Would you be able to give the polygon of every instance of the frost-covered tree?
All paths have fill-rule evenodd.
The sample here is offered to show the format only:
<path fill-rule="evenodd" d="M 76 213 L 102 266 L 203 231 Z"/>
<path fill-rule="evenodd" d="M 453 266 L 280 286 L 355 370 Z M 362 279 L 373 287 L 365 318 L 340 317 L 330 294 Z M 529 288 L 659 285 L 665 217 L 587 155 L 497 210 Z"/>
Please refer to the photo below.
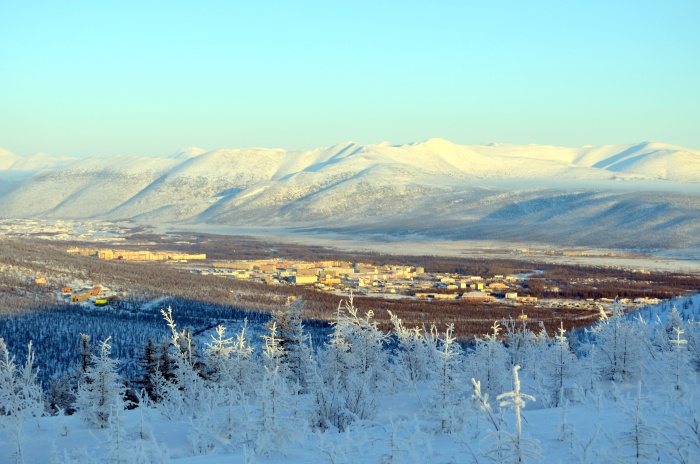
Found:
<path fill-rule="evenodd" d="M 501 430 L 492 446 L 490 456 L 498 455 L 498 462 L 508 462 L 520 464 L 534 460 L 542 460 L 543 458 L 540 453 L 540 448 L 538 444 L 535 440 L 524 437 L 522 431 L 522 426 L 521 409 L 526 406 L 526 401 L 533 401 L 537 400 L 532 396 L 521 392 L 521 386 L 518 371 L 521 367 L 516 365 L 513 368 L 514 387 L 513 391 L 500 394 L 497 398 L 500 402 L 500 407 L 512 407 L 515 413 L 516 433 L 514 435 Z"/>
<path fill-rule="evenodd" d="M 561 406 L 565 400 L 564 396 L 565 384 L 568 382 L 575 382 L 575 377 L 578 372 L 578 360 L 570 347 L 568 340 L 565 335 L 566 331 L 563 327 L 563 321 L 555 338 L 555 343 L 548 349 L 546 362 L 547 368 L 545 372 L 546 382 L 550 399 L 550 403 L 555 407 Z"/>
<path fill-rule="evenodd" d="M 602 373 L 605 379 L 617 382 L 628 382 L 637 380 L 641 375 L 643 357 L 646 349 L 644 343 L 648 338 L 648 333 L 640 329 L 638 323 L 625 318 L 621 306 L 616 302 L 611 317 L 604 317 L 590 329 L 590 333 L 594 336 Z"/>
<path fill-rule="evenodd" d="M 698 414 L 697 408 L 692 404 L 674 404 L 674 410 L 665 422 L 663 428 L 669 455 L 673 457 L 674 461 L 680 464 L 687 464 L 696 463 L 700 454 L 700 414 Z"/>
<path fill-rule="evenodd" d="M 461 350 L 453 335 L 454 325 L 449 325 L 444 334 L 439 340 L 435 355 L 436 360 L 431 399 L 428 412 L 431 417 L 435 417 L 439 422 L 438 431 L 442 433 L 451 433 L 458 432 L 464 425 L 466 418 L 466 412 L 463 380 L 464 376 L 461 367 L 460 360 Z"/>
<path fill-rule="evenodd" d="M 172 379 L 168 379 L 161 375 L 156 374 L 154 380 L 154 392 L 157 397 L 162 398 L 159 407 L 163 413 L 171 417 L 181 414 L 190 414 L 194 416 L 209 407 L 203 403 L 209 396 L 199 372 L 199 365 L 196 359 L 194 343 L 191 335 L 191 331 L 187 329 L 178 332 L 171 310 L 170 306 L 167 311 L 160 310 L 171 331 L 171 345 L 170 356 L 173 366 Z"/>
<path fill-rule="evenodd" d="M 294 298 L 290 297 L 284 306 L 273 309 L 268 329 L 273 323 L 276 327 L 282 353 L 282 374 L 301 390 L 306 389 L 308 359 L 310 355 L 309 338 L 304 332 L 301 313 L 304 304 L 301 297 Z"/>
<path fill-rule="evenodd" d="M 73 385 L 74 377 L 66 372 L 52 381 L 48 390 L 46 399 L 48 412 L 53 415 L 58 415 L 60 410 L 61 412 L 71 414 L 75 412 L 73 407 L 76 399 L 76 392 Z"/>
<path fill-rule="evenodd" d="M 387 335 L 380 331 L 371 310 L 361 317 L 351 298 L 339 304 L 336 313 L 336 318 L 332 323 L 333 329 L 325 348 L 319 355 L 319 364 L 313 377 L 313 391 L 315 410 L 312 415 L 315 419 L 314 426 L 324 428 L 330 425 L 344 430 L 347 425 L 356 420 L 372 419 L 376 414 L 380 394 L 385 388 L 388 372 L 388 358 L 384 346 Z"/>
<path fill-rule="evenodd" d="M 85 423 L 100 428 L 106 428 L 113 412 L 124 408 L 123 398 L 125 389 L 118 372 L 118 360 L 110 357 L 111 347 L 109 343 L 110 336 L 99 344 L 99 354 L 92 355 L 91 364 L 87 369 L 84 382 L 79 385 L 76 406 L 78 413 Z"/>
<path fill-rule="evenodd" d="M 401 368 L 411 382 L 428 379 L 435 363 L 435 351 L 437 339 L 437 329 L 434 324 L 427 333 L 419 327 L 407 328 L 399 317 L 389 311 L 390 316 L 397 342 L 397 347 L 395 351 L 395 364 Z"/>
<path fill-rule="evenodd" d="M 544 332 L 544 327 L 540 325 L 540 331 L 536 333 L 528 329 L 528 319 L 520 319 L 516 320 L 511 317 L 502 321 L 502 325 L 505 329 L 504 338 L 506 342 L 511 365 L 520 365 L 523 370 L 527 371 L 531 369 L 537 370 L 538 360 L 541 351 L 540 344 L 541 339 L 538 334 Z"/>
<path fill-rule="evenodd" d="M 31 341 L 28 345 L 27 356 L 24 365 L 18 367 L 9 352 L 3 338 L 0 338 L 0 429 L 5 431 L 11 438 L 14 445 L 14 457 L 18 463 L 24 463 L 24 425 L 29 418 L 41 416 L 44 410 L 42 389 L 37 380 L 38 370 L 35 366 L 35 360 Z"/>
<path fill-rule="evenodd" d="M 206 362 L 208 368 L 207 377 L 214 382 L 222 383 L 231 378 L 231 361 L 234 349 L 233 337 L 226 337 L 226 327 L 222 325 L 218 325 L 215 330 L 217 336 L 211 335 L 212 340 L 206 344 L 204 351 Z"/>
<path fill-rule="evenodd" d="M 508 379 L 509 357 L 505 347 L 498 337 L 501 330 L 501 327 L 498 322 L 494 322 L 491 333 L 478 340 L 473 353 L 469 357 L 471 376 L 479 380 L 483 391 L 493 396 L 501 392 L 505 389 Z"/>
<path fill-rule="evenodd" d="M 660 454 L 659 430 L 647 423 L 642 414 L 642 406 L 646 402 L 641 393 L 641 382 L 638 382 L 636 399 L 632 408 L 625 407 L 624 409 L 631 422 L 631 427 L 621 435 L 621 443 L 631 448 L 631 451 L 623 456 L 628 462 L 643 463 L 658 461 Z"/>
<path fill-rule="evenodd" d="M 290 391 L 286 379 L 281 373 L 281 369 L 284 363 L 284 351 L 280 343 L 281 339 L 276 337 L 277 329 L 274 323 L 269 328 L 270 334 L 263 337 L 265 344 L 263 355 L 264 366 L 265 370 L 259 396 L 261 410 L 255 442 L 255 449 L 257 453 L 266 454 L 284 447 L 298 430 L 298 425 L 290 413 Z"/>
<path fill-rule="evenodd" d="M 675 384 L 674 386 L 676 390 L 681 390 L 681 378 L 682 374 L 685 370 L 686 364 L 687 352 L 686 347 L 688 342 L 683 338 L 684 330 L 678 326 L 674 326 L 672 335 L 670 341 L 673 347 L 673 352 L 672 356 L 673 360 L 672 363 L 675 376 Z"/>
<path fill-rule="evenodd" d="M 688 341 L 687 346 L 688 360 L 693 370 L 700 371 L 700 322 L 690 319 L 684 326 L 685 331 L 684 335 L 687 341 Z"/>
<path fill-rule="evenodd" d="M 246 319 L 239 333 L 232 337 L 226 337 L 226 327 L 219 325 L 216 329 L 216 335 L 211 335 L 212 341 L 207 343 L 204 351 L 206 362 L 208 368 L 207 377 L 218 386 L 229 391 L 226 395 L 233 393 L 240 401 L 244 397 L 254 397 L 259 385 L 262 373 L 252 357 L 253 350 L 246 335 L 248 328 Z"/>

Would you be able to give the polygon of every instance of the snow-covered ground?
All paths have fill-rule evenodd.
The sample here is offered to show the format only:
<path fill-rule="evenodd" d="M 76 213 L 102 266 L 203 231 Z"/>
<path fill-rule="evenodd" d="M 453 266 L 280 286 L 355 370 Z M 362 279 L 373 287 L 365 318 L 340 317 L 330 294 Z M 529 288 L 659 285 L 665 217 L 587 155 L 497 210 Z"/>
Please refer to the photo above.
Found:
<path fill-rule="evenodd" d="M 602 322 L 594 336 L 582 332 L 571 338 L 521 332 L 520 348 L 515 349 L 517 334 L 508 347 L 489 336 L 467 351 L 449 341 L 449 330 L 436 343 L 422 342 L 397 326 L 398 341 L 388 347 L 367 318 L 355 319 L 350 308 L 325 350 L 317 354 L 316 370 L 306 371 L 306 386 L 299 395 L 291 392 L 293 373 L 275 356 L 275 344 L 266 338 L 264 352 L 254 354 L 244 376 L 233 382 L 243 346 L 212 352 L 212 346 L 231 346 L 210 341 L 207 362 L 221 367 L 206 381 L 196 376 L 187 379 L 187 357 L 178 358 L 179 385 L 161 383 L 164 401 L 130 410 L 109 409 L 102 429 L 96 426 L 92 406 L 72 416 L 34 418 L 24 413 L 18 426 L 12 415 L 0 416 L 0 458 L 4 463 L 15 460 L 20 449 L 25 463 L 97 462 L 282 463 L 428 462 L 432 463 L 497 462 L 558 462 L 610 463 L 625 462 L 697 462 L 700 451 L 700 388 L 697 377 L 700 355 L 700 331 L 694 319 L 700 314 L 700 296 L 674 302 L 678 310 L 673 312 L 668 303 L 644 311 L 645 323 L 635 317 L 614 317 Z M 352 377 L 331 373 L 335 361 L 351 370 L 366 366 Z M 0 397 L 7 413 L 15 411 L 6 390 L 0 385 Z M 513 363 L 522 364 L 519 386 L 514 381 Z M 369 410 L 350 402 L 352 390 Z M 482 395 L 477 395 L 471 378 L 481 381 Z M 616 366 L 609 354 L 628 356 Z M 378 342 L 386 347 L 380 352 L 370 348 Z M 333 390 L 334 383 L 347 386 L 346 390 Z M 522 414 L 522 421 L 516 419 L 517 408 Z M 343 348 L 347 341 L 354 349 Z"/>

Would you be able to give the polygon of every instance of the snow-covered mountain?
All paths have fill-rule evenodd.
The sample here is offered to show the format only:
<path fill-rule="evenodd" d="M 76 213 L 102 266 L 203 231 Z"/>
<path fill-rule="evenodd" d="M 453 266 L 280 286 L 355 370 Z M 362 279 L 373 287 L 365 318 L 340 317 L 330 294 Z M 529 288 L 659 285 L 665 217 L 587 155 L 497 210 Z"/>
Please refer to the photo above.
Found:
<path fill-rule="evenodd" d="M 146 223 L 203 223 L 229 225 L 348 230 L 388 233 L 422 232 L 434 236 L 463 238 L 525 239 L 554 243 L 624 247 L 681 248 L 700 246 L 700 152 L 657 142 L 577 148 L 534 145 L 489 144 L 462 146 L 439 138 L 418 143 L 361 145 L 353 142 L 303 151 L 264 148 L 205 150 L 190 146 L 164 158 L 128 157 L 84 159 L 66 165 L 42 154 L 47 163 L 40 167 L 42 156 L 34 155 L 31 166 L 38 173 L 18 184 L 1 188 L 0 217 L 90 218 L 111 220 L 132 219 Z M 28 159 L 0 149 L 0 173 L 29 164 Z"/>
<path fill-rule="evenodd" d="M 71 157 L 59 157 L 40 152 L 25 156 L 18 155 L 10 151 L 0 147 L 0 172 L 5 171 L 33 172 L 42 170 L 51 169 L 67 166 L 78 159 Z"/>

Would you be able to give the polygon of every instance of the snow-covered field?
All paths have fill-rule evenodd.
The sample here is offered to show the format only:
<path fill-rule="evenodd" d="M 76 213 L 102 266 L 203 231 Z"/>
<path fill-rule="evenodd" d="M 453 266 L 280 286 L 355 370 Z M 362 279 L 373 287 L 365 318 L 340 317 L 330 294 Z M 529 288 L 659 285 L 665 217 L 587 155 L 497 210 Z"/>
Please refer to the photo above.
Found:
<path fill-rule="evenodd" d="M 675 301 L 676 311 L 668 303 L 631 315 L 615 314 L 587 332 L 573 334 L 544 334 L 536 327 L 523 328 L 520 323 L 504 322 L 500 333 L 509 343 L 505 345 L 491 334 L 470 347 L 454 344 L 448 329 L 426 333 L 405 328 L 396 320 L 392 340 L 376 330 L 371 318 L 346 305 L 326 346 L 313 354 L 304 343 L 294 302 L 273 317 L 278 325 L 253 353 L 237 334 L 214 334 L 202 349 L 202 357 L 190 357 L 188 334 L 173 327 L 173 345 L 169 353 L 175 375 L 168 379 L 156 374 L 151 378 L 155 402 L 145 400 L 134 410 L 122 410 L 120 383 L 107 344 L 96 350 L 86 374 L 76 376 L 78 412 L 71 416 L 33 417 L 41 408 L 30 367 L 13 366 L 7 357 L 0 362 L 0 400 L 5 414 L 0 417 L 0 459 L 4 462 L 109 462 L 180 462 L 185 463 L 276 462 L 428 462 L 432 463 L 493 462 L 673 462 L 694 463 L 700 455 L 700 387 L 696 376 L 700 365 L 700 328 L 695 320 L 700 312 L 700 296 Z M 471 378 L 480 382 L 479 395 Z M 517 363 L 520 382 L 514 382 Z"/>

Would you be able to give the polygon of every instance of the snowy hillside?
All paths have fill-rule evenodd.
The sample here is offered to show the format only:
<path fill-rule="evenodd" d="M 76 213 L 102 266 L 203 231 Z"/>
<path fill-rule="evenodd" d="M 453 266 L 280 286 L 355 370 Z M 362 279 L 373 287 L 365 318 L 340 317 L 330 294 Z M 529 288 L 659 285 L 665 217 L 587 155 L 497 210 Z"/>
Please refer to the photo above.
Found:
<path fill-rule="evenodd" d="M 358 230 L 381 233 L 424 232 L 448 238 L 511 238 L 577 245 L 594 245 L 630 248 L 699 248 L 700 152 L 657 142 L 576 148 L 550 146 L 490 144 L 463 146 L 441 139 L 401 145 L 383 143 L 368 145 L 346 142 L 334 146 L 302 151 L 263 148 L 206 150 L 188 146 L 165 158 L 126 157 L 85 159 L 66 166 L 42 153 L 25 158 L 0 150 L 0 174 L 24 166 L 44 170 L 18 184 L 5 182 L 1 189 L 0 217 L 86 218 L 114 220 L 133 219 L 145 223 L 212 224 L 236 226 Z"/>
<path fill-rule="evenodd" d="M 551 334 L 531 323 L 510 320 L 494 321 L 492 330 L 467 347 L 457 344 L 449 328 L 430 331 L 405 327 L 399 318 L 392 318 L 392 335 L 381 332 L 375 319 L 348 302 L 340 307 L 330 334 L 312 348 L 294 302 L 281 307 L 257 333 L 244 324 L 213 329 L 202 340 L 192 339 L 187 329 L 180 330 L 174 311 L 163 311 L 164 320 L 141 319 L 168 334 L 162 343 L 151 340 L 121 348 L 139 355 L 139 363 L 125 376 L 124 359 L 116 359 L 114 343 L 121 337 L 97 339 L 73 331 L 75 357 L 84 361 L 42 387 L 37 375 L 51 356 L 25 356 L 36 351 L 28 341 L 20 350 L 11 350 L 0 337 L 0 461 L 24 463 L 283 463 L 537 463 L 573 462 L 586 464 L 667 462 L 696 463 L 700 446 L 700 389 L 696 378 L 700 364 L 700 329 L 696 321 L 700 300 L 698 295 L 653 307 L 640 314 L 624 315 L 619 307 L 584 332 L 571 334 L 562 328 Z M 70 326 L 62 315 L 37 345 L 50 344 L 55 337 L 67 340 Z M 8 327 L 33 334 L 47 326 L 44 320 L 5 321 Z"/>

